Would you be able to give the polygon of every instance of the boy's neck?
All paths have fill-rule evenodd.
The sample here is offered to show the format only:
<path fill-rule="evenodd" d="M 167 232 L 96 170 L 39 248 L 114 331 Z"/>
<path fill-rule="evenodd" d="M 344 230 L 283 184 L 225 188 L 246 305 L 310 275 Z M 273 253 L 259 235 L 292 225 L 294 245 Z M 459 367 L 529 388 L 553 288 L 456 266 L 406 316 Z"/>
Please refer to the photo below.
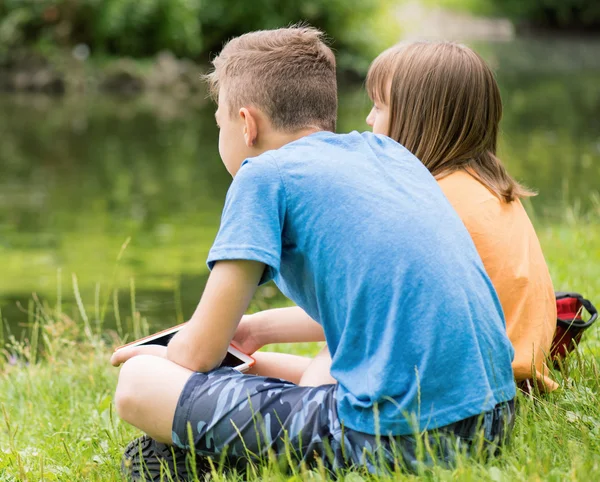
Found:
<path fill-rule="evenodd" d="M 272 131 L 270 135 L 260 143 L 260 149 L 264 152 L 278 149 L 290 143 L 307 136 L 324 130 L 317 127 L 311 127 L 290 133 L 278 131 Z"/>

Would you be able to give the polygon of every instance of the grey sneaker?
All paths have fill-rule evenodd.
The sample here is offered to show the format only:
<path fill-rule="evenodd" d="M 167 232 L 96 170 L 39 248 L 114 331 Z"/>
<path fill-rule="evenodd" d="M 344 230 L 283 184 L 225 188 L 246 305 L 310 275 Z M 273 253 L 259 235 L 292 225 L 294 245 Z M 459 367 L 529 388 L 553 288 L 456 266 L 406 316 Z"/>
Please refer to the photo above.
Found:
<path fill-rule="evenodd" d="M 194 474 L 191 468 L 192 458 L 190 452 L 176 447 L 158 442 L 146 435 L 145 435 L 130 442 L 125 449 L 121 465 L 121 469 L 125 479 L 129 481 L 164 482 L 186 482 L 195 480 L 205 480 L 205 476 L 210 473 L 210 466 L 206 460 L 199 455 L 195 455 L 197 479 L 194 478 Z"/>

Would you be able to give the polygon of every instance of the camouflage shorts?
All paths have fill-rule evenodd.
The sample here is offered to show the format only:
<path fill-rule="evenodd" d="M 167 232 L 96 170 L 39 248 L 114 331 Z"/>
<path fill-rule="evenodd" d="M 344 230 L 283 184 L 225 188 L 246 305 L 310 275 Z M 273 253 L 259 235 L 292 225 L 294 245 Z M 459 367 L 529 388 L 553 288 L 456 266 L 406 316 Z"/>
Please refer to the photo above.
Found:
<path fill-rule="evenodd" d="M 514 405 L 512 401 L 497 405 L 494 410 L 420 436 L 377 437 L 343 427 L 338 417 L 335 397 L 337 385 L 327 385 L 316 387 L 302 387 L 283 380 L 242 374 L 230 368 L 220 368 L 208 373 L 196 373 L 191 376 L 180 397 L 174 418 L 172 435 L 174 444 L 182 448 L 190 448 L 192 440 L 197 454 L 226 460 L 228 464 L 242 468 L 248 460 L 259 461 L 274 456 L 295 465 L 304 462 L 311 466 L 319 459 L 326 468 L 333 470 L 358 465 L 366 466 L 370 472 L 379 472 L 382 465 L 390 466 L 399 465 L 410 471 L 416 471 L 421 464 L 431 465 L 435 459 L 438 463 L 451 464 L 457 453 L 474 442 L 480 435 L 493 453 L 503 443 L 510 433 L 514 419 Z M 424 446 L 429 446 L 429 451 L 420 450 Z"/>

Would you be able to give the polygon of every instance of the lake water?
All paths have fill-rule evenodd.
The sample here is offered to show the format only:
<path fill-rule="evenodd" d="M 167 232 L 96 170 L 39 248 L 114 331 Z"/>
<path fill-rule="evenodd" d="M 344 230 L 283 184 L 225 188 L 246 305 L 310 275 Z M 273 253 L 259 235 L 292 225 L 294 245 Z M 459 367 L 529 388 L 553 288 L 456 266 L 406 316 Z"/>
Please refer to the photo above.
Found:
<path fill-rule="evenodd" d="M 28 322 L 27 308 L 33 294 L 52 305 L 60 295 L 66 312 L 78 318 L 73 300 L 73 273 L 92 324 L 105 313 L 106 325 L 115 326 L 112 291 L 115 287 L 123 325 L 131 323 L 132 304 L 153 327 L 169 326 L 190 316 L 202 292 L 207 275 L 205 258 L 219 224 L 221 208 L 230 178 L 219 160 L 213 106 L 202 98 L 190 101 L 145 97 L 131 99 L 87 96 L 59 98 L 16 95 L 0 97 L 0 308 L 7 325 L 17 334 Z M 477 46 L 497 70 L 505 106 L 500 155 L 513 175 L 540 193 L 527 207 L 537 224 L 561 221 L 567 211 L 583 214 L 598 209 L 600 177 L 600 50 L 598 42 L 540 40 Z M 370 105 L 360 85 L 341 92 L 339 131 L 363 130 Z M 281 299 L 275 290 L 267 286 L 256 299 L 256 308 L 264 308 Z"/>

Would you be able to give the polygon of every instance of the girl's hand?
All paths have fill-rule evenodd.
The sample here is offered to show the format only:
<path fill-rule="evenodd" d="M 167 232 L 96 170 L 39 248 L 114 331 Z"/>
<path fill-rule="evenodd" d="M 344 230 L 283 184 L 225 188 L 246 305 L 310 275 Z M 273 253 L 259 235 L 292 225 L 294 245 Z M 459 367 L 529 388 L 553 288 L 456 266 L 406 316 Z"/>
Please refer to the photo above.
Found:
<path fill-rule="evenodd" d="M 254 315 L 244 315 L 239 324 L 232 340 L 232 343 L 243 352 L 249 355 L 251 355 L 265 345 L 260 340 L 257 335 L 255 328 L 258 321 Z"/>
<path fill-rule="evenodd" d="M 151 355 L 166 358 L 167 352 L 167 347 L 159 345 L 145 345 L 141 346 L 133 346 L 120 349 L 113 353 L 110 361 L 113 366 L 117 367 L 131 358 L 138 355 Z"/>

